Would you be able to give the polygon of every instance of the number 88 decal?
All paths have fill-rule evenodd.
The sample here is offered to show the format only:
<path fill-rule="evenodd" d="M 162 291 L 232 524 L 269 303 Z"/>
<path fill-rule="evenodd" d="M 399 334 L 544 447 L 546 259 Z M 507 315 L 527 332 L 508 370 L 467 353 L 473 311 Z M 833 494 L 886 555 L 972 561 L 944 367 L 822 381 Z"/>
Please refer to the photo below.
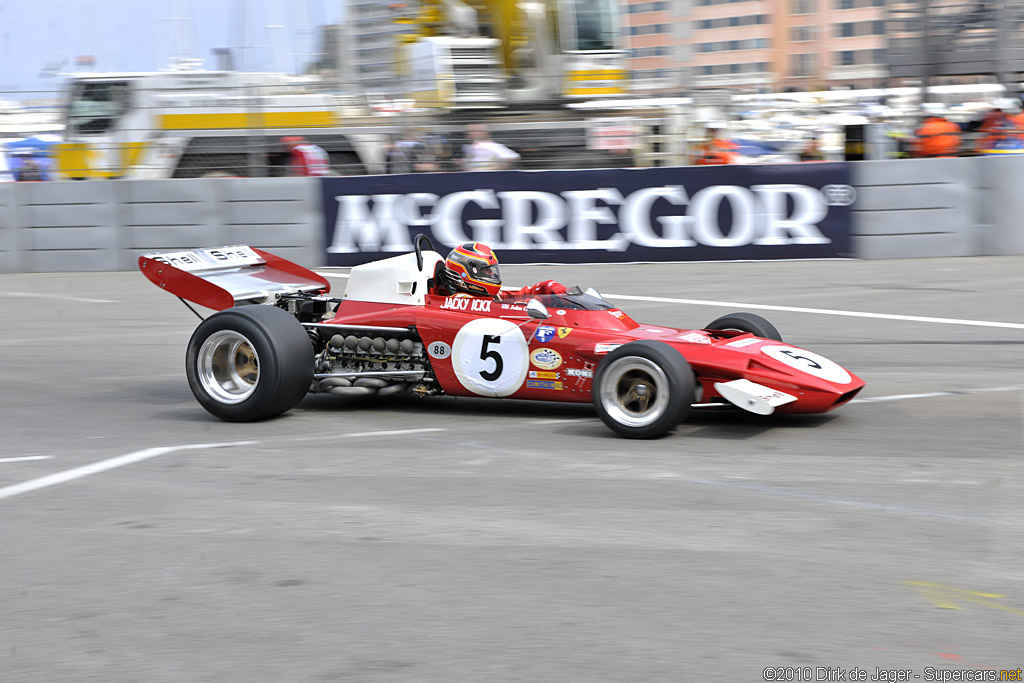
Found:
<path fill-rule="evenodd" d="M 452 367 L 461 384 L 470 391 L 481 396 L 502 397 L 515 393 L 525 381 L 528 367 L 528 344 L 520 328 L 510 321 L 491 318 L 482 318 L 467 323 L 457 333 L 452 346 Z"/>

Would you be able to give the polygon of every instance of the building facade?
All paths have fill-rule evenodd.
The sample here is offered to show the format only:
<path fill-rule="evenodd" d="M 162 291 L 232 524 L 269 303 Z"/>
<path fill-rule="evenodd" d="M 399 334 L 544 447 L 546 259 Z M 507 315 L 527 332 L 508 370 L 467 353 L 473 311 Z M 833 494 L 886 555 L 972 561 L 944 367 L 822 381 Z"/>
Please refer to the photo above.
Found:
<path fill-rule="evenodd" d="M 624 43 L 630 54 L 629 66 L 638 90 L 645 84 L 686 90 L 722 88 L 752 92 L 825 89 L 839 87 L 876 87 L 884 85 L 888 74 L 886 63 L 886 0 L 665 0 L 659 1 L 621 0 Z"/>
<path fill-rule="evenodd" d="M 690 0 L 620 0 L 620 27 L 623 45 L 628 52 L 627 63 L 631 78 L 631 90 L 637 93 L 649 92 L 680 91 L 689 87 L 691 72 L 688 66 L 691 59 L 689 48 L 689 25 L 686 20 Z"/>
<path fill-rule="evenodd" d="M 408 28 L 395 22 L 395 11 L 390 3 L 379 0 L 347 0 L 345 20 L 341 26 L 341 41 L 344 57 L 342 65 L 345 80 L 359 92 L 389 96 L 401 95 L 401 81 L 398 76 L 396 61 L 396 38 Z"/>

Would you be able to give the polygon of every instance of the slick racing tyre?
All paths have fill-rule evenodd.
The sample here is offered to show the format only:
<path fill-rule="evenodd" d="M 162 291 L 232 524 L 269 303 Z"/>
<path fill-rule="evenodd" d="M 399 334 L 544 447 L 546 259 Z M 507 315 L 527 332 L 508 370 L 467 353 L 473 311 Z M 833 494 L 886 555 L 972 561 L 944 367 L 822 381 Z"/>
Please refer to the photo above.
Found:
<path fill-rule="evenodd" d="M 314 374 L 314 356 L 311 342 L 303 327 L 292 315 L 277 307 L 254 305 L 215 313 L 200 324 L 192 336 L 186 352 L 186 373 L 191 390 L 201 405 L 213 415 L 227 421 L 253 421 L 275 416 L 294 407 L 309 389 Z"/>
<path fill-rule="evenodd" d="M 628 343 L 612 351 L 600 364 L 593 382 L 592 401 L 599 416 L 610 429 L 621 436 L 640 439 L 657 437 L 670 431 L 685 418 L 695 397 L 695 379 L 690 365 L 677 350 L 662 342 L 645 340 Z"/>
<path fill-rule="evenodd" d="M 779 341 L 783 341 L 782 336 L 774 325 L 764 318 L 756 314 L 744 312 L 736 312 L 718 318 L 707 325 L 704 329 L 711 330 L 733 330 L 752 334 L 758 337 Z"/>

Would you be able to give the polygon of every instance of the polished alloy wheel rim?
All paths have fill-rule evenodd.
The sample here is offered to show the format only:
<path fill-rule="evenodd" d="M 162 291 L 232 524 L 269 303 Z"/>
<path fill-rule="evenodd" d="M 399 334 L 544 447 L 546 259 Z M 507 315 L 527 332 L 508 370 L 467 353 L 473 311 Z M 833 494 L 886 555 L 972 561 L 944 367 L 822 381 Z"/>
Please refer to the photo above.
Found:
<path fill-rule="evenodd" d="M 624 357 L 611 363 L 605 372 L 600 390 L 600 400 L 604 409 L 616 422 L 631 427 L 645 427 L 657 421 L 665 412 L 669 399 L 669 387 L 666 375 L 658 365 L 648 359 L 639 357 Z"/>
<path fill-rule="evenodd" d="M 236 404 L 242 402 L 254 392 L 259 380 L 259 358 L 253 346 L 246 337 L 237 332 L 225 330 L 215 333 L 205 340 L 199 350 L 197 362 L 198 378 L 206 393 L 219 402 L 227 404 Z"/>

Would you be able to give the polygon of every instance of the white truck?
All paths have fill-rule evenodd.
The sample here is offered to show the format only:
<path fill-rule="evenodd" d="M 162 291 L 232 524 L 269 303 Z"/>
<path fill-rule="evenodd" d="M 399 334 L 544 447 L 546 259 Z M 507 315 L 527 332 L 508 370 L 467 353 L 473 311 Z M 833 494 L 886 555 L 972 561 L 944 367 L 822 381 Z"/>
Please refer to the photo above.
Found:
<path fill-rule="evenodd" d="M 145 73 L 85 73 L 72 75 L 67 98 L 64 142 L 56 147 L 56 164 L 59 177 L 67 179 L 106 178 L 183 178 L 215 175 L 242 176 L 282 175 L 285 157 L 280 138 L 299 135 L 327 150 L 333 167 L 343 174 L 382 173 L 387 140 L 364 110 L 333 95 L 316 91 L 316 81 L 282 74 L 185 69 Z"/>

